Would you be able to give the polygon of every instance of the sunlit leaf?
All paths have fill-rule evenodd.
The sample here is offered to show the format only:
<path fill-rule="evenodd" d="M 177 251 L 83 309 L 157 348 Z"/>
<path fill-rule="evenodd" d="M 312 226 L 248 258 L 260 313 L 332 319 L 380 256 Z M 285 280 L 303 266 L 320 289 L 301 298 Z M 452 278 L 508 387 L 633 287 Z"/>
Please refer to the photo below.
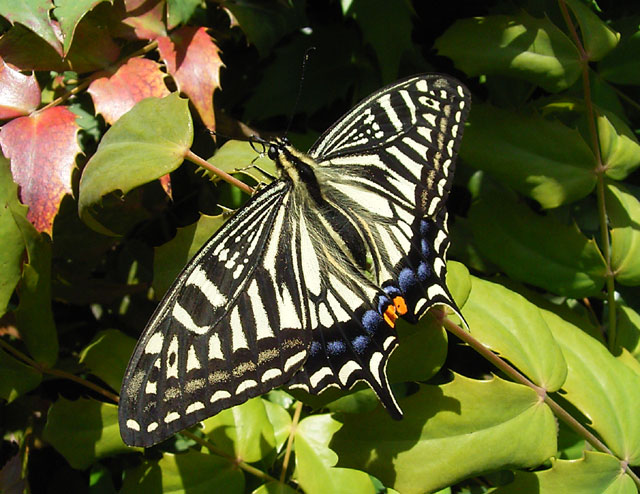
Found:
<path fill-rule="evenodd" d="M 35 110 L 40 103 L 40 90 L 36 79 L 34 75 L 24 75 L 19 71 L 7 64 L 0 57 L 0 119 L 7 119 L 22 115 L 26 115 Z"/>
<path fill-rule="evenodd" d="M 637 196 L 620 184 L 611 182 L 607 184 L 605 191 L 606 206 L 611 230 L 611 264 L 617 281 L 624 285 L 640 286 L 640 224 L 638 220 L 640 216 L 640 202 Z"/>
<path fill-rule="evenodd" d="M 80 362 L 86 365 L 91 371 L 95 375 L 104 381 L 114 390 L 119 391 L 124 373 L 130 357 L 133 352 L 136 341 L 132 338 L 117 330 L 112 329 L 99 332 L 88 346 L 82 350 L 80 354 Z"/>
<path fill-rule="evenodd" d="M 590 61 L 597 61 L 603 59 L 609 52 L 615 48 L 620 39 L 620 34 L 615 31 L 598 17 L 586 4 L 579 0 L 566 0 L 566 2 L 578 20 L 582 41 Z"/>

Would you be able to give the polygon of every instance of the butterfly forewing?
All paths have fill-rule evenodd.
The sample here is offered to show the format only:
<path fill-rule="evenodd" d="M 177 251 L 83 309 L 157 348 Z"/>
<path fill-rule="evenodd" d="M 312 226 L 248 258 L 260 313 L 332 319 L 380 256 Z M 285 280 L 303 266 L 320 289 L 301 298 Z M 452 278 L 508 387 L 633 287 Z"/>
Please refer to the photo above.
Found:
<path fill-rule="evenodd" d="M 282 274 L 300 269 L 291 265 L 298 260 L 288 249 L 292 244 L 278 240 L 291 237 L 287 230 L 290 225 L 284 218 L 290 196 L 288 182 L 274 183 L 252 199 L 249 204 L 223 226 L 191 261 L 167 293 L 148 324 L 132 357 L 124 378 L 119 413 L 121 433 L 127 445 L 149 446 L 224 409 L 263 393 L 288 381 L 306 358 L 310 337 L 301 307 L 304 303 L 299 284 Z"/>
<path fill-rule="evenodd" d="M 250 200 L 191 260 L 158 307 L 135 350 L 124 379 L 120 408 L 120 429 L 126 444 L 148 446 L 219 411 L 284 384 L 318 393 L 331 386 L 349 390 L 360 379 L 368 383 L 394 418 L 402 415 L 387 381 L 386 364 L 397 343 L 394 322 L 399 315 L 415 323 L 429 307 L 440 303 L 457 310 L 445 284 L 445 260 L 448 244 L 445 202 L 450 191 L 453 169 L 471 97 L 463 86 L 447 76 L 421 75 L 391 84 L 362 101 L 321 136 L 306 156 L 294 150 L 285 140 L 274 140 L 268 154 L 274 157 L 283 176 Z"/>

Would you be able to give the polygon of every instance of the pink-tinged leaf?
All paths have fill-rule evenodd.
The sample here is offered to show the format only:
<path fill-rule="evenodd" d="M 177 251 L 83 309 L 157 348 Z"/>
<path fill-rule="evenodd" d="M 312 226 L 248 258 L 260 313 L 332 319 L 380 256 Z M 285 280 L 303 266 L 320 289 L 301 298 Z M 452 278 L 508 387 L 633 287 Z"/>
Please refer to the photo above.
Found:
<path fill-rule="evenodd" d="M 58 35 L 59 30 L 54 22 L 49 18 L 49 12 L 53 7 L 53 2 L 50 0 L 35 0 L 16 2 L 13 0 L 0 0 L 0 11 L 5 18 L 12 24 L 20 24 L 27 27 L 56 51 L 62 57 L 62 46 L 61 39 Z"/>
<path fill-rule="evenodd" d="M 68 70 L 84 73 L 106 68 L 118 58 L 120 50 L 108 33 L 107 29 L 83 18 L 83 20 L 77 27 L 73 44 L 67 57 L 63 60 L 59 54 L 49 45 L 30 30 L 20 25 L 14 26 L 0 38 L 0 55 L 7 62 L 23 70 L 50 71 L 62 72 Z"/>
<path fill-rule="evenodd" d="M 41 95 L 38 84 L 34 75 L 24 75 L 13 67 L 7 64 L 0 57 L 0 119 L 6 119 L 13 118 L 17 116 L 29 114 L 37 108 L 41 99 Z"/>
<path fill-rule="evenodd" d="M 207 33 L 205 28 L 184 27 L 171 34 L 171 36 L 158 38 L 158 49 L 169 73 L 174 79 L 179 90 L 187 96 L 196 108 L 202 121 L 208 128 L 213 129 L 215 125 L 213 105 L 213 93 L 220 85 L 219 75 L 220 69 L 223 65 L 219 55 L 219 49 L 212 39 Z"/>
<path fill-rule="evenodd" d="M 79 127 L 76 122 L 76 115 L 64 107 L 54 107 L 27 117 L 20 117 L 4 125 L 0 131 L 0 145 L 5 156 L 11 159 L 11 170 L 15 181 L 20 187 L 20 200 L 30 208 L 27 217 L 37 230 L 51 234 L 54 219 L 64 195 L 72 192 L 71 185 L 71 178 L 76 156 L 81 151 L 77 141 L 77 134 Z"/>
<path fill-rule="evenodd" d="M 166 35 L 166 31 L 164 23 L 164 14 L 165 0 L 124 0 L 126 12 L 126 16 L 122 21 L 122 23 L 133 28 L 135 39 L 156 39 L 157 37 Z"/>
<path fill-rule="evenodd" d="M 148 59 L 132 58 L 118 69 L 113 75 L 100 78 L 92 82 L 88 90 L 92 97 L 97 112 L 103 115 L 107 123 L 112 124 L 128 111 L 138 102 L 149 97 L 156 97 L 161 98 L 168 95 L 169 91 L 164 83 L 165 74 L 160 69 L 159 64 Z"/>
<path fill-rule="evenodd" d="M 166 195 L 171 199 L 173 199 L 172 192 L 172 184 L 170 174 L 166 174 L 159 178 L 160 183 Z"/>

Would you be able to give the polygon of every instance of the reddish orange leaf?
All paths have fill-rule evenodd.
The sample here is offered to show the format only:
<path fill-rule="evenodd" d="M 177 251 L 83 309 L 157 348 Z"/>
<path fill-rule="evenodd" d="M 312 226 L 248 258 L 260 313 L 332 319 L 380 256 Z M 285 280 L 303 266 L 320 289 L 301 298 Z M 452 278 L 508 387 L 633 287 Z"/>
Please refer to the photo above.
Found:
<path fill-rule="evenodd" d="M 107 123 L 112 124 L 128 111 L 138 102 L 147 97 L 164 97 L 170 93 L 164 83 L 165 73 L 160 70 L 159 64 L 150 60 L 141 58 L 133 58 L 119 68 L 113 75 L 100 78 L 92 82 L 88 89 L 92 97 L 97 112 L 103 115 Z"/>
<path fill-rule="evenodd" d="M 0 119 L 7 119 L 22 115 L 27 115 L 36 109 L 39 104 L 41 99 L 41 95 L 38 84 L 34 75 L 27 76 L 23 74 L 10 65 L 6 64 L 2 58 L 0 58 Z"/>
<path fill-rule="evenodd" d="M 77 116 L 65 107 L 53 107 L 32 115 L 17 118 L 4 125 L 0 130 L 0 145 L 4 155 L 11 160 L 11 169 L 14 180 L 20 187 L 20 200 L 29 207 L 27 217 L 38 231 L 51 233 L 54 219 L 63 196 L 71 192 L 71 179 L 76 155 L 81 152 L 77 140 L 78 125 L 75 120 Z"/>
<path fill-rule="evenodd" d="M 187 96 L 196 108 L 201 119 L 208 128 L 213 129 L 215 125 L 213 105 L 213 94 L 216 88 L 220 87 L 219 73 L 223 64 L 219 55 L 219 49 L 212 39 L 207 33 L 205 28 L 184 27 L 172 33 L 170 37 L 161 37 L 157 39 L 159 51 L 169 73 L 174 79 L 179 90 Z"/>
<path fill-rule="evenodd" d="M 128 25 L 134 29 L 135 37 L 139 39 L 155 39 L 166 34 L 164 22 L 164 16 L 165 0 L 125 0 L 126 16 L 121 23 Z"/>
<path fill-rule="evenodd" d="M 173 199 L 172 194 L 172 184 L 170 174 L 166 174 L 159 178 L 160 184 L 162 187 L 165 193 L 169 198 L 169 199 Z"/>

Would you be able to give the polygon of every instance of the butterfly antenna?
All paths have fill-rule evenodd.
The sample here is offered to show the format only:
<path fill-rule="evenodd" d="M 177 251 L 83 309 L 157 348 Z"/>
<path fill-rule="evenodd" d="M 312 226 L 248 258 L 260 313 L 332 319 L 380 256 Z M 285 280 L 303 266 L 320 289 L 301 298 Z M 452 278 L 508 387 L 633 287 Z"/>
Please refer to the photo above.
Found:
<path fill-rule="evenodd" d="M 298 107 L 302 92 L 305 75 L 306 66 L 311 52 L 317 48 L 314 45 L 306 49 L 303 57 L 301 74 L 300 81 L 296 98 L 294 104 L 284 136 L 286 137 L 290 129 L 296 112 Z"/>

